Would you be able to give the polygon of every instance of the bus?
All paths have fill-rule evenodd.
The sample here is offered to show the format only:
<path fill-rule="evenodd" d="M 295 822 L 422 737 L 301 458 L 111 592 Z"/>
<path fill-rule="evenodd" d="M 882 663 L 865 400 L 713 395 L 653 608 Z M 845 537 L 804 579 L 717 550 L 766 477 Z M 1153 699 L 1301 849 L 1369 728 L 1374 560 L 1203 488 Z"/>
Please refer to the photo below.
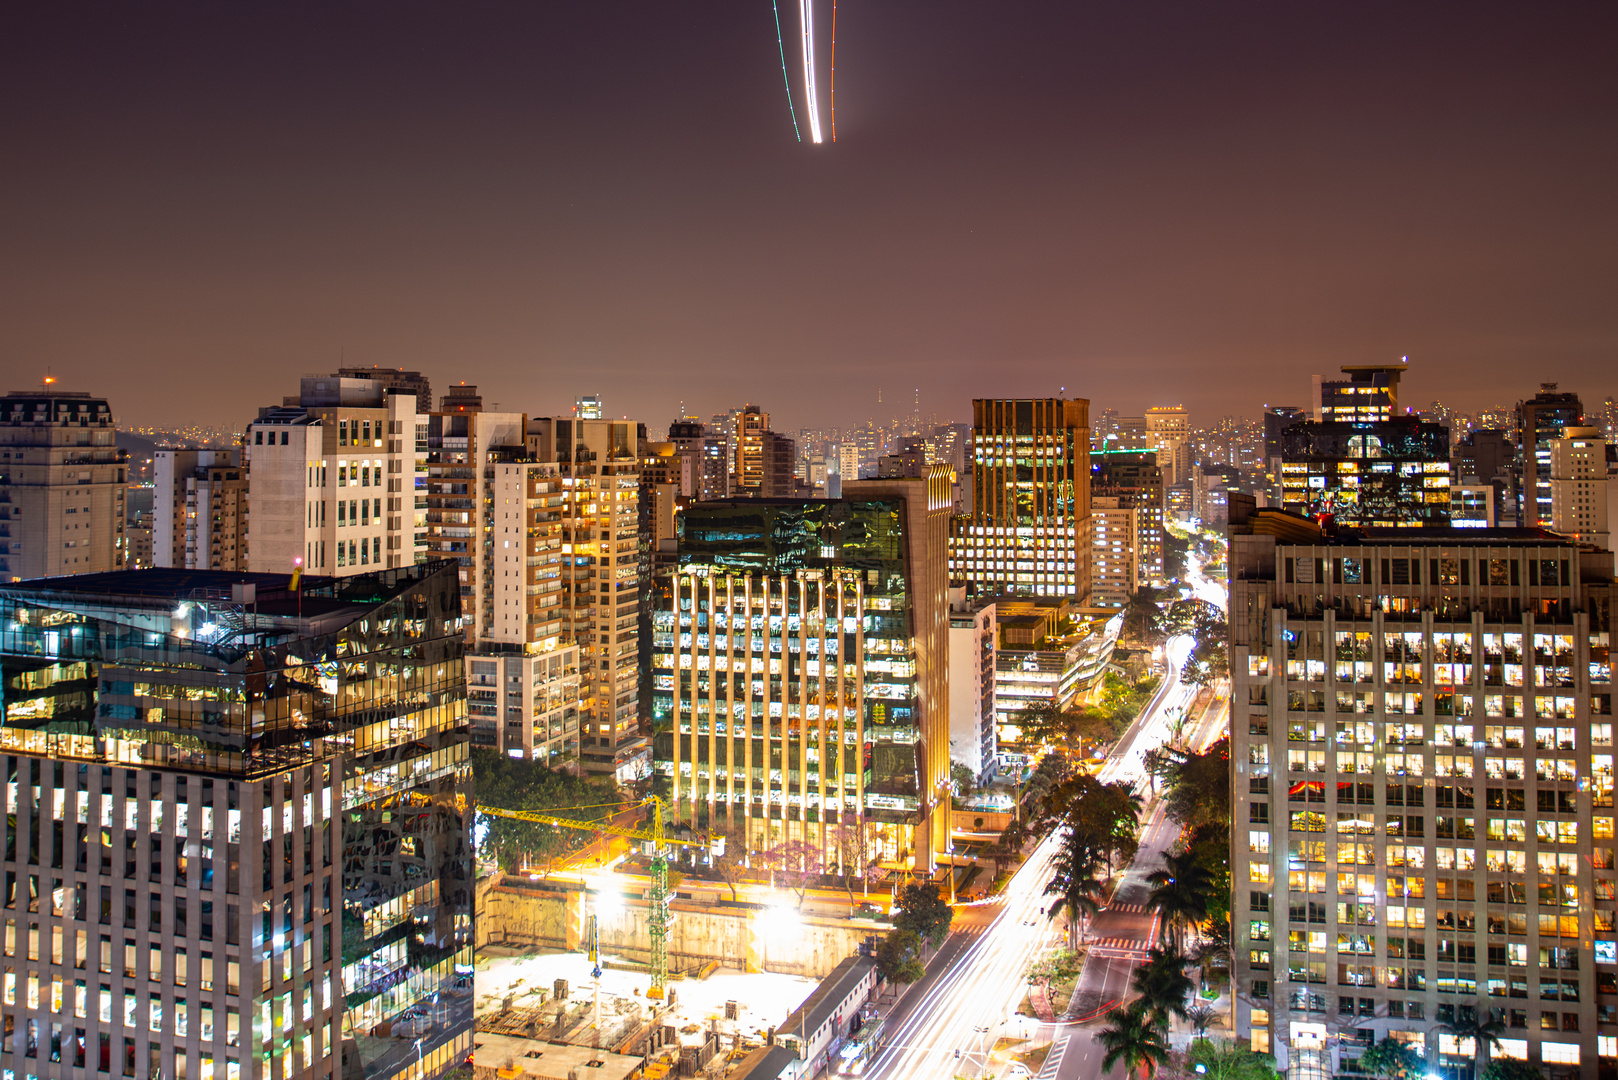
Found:
<path fill-rule="evenodd" d="M 837 1076 L 854 1077 L 861 1076 L 886 1044 L 885 1032 L 886 1018 L 879 1015 L 862 1016 L 860 1028 L 846 1040 L 838 1051 L 836 1072 Z"/>

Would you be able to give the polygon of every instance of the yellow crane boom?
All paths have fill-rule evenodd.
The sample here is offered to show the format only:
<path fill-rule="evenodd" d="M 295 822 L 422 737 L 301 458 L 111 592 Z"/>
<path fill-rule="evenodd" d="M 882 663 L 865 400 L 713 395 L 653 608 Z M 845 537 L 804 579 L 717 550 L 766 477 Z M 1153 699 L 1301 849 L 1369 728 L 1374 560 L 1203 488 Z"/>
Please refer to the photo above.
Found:
<path fill-rule="evenodd" d="M 478 812 L 519 821 L 607 834 L 651 842 L 654 846 L 651 870 L 652 882 L 648 897 L 650 906 L 648 928 L 651 941 L 652 986 L 648 992 L 648 997 L 661 998 L 665 996 L 667 980 L 667 933 L 670 921 L 667 856 L 670 845 L 710 849 L 713 845 L 709 839 L 679 840 L 665 836 L 663 811 L 669 806 L 656 796 L 650 796 L 637 805 L 654 807 L 651 829 L 632 829 L 605 823 L 573 819 L 541 811 L 522 811 L 480 805 L 475 808 Z"/>

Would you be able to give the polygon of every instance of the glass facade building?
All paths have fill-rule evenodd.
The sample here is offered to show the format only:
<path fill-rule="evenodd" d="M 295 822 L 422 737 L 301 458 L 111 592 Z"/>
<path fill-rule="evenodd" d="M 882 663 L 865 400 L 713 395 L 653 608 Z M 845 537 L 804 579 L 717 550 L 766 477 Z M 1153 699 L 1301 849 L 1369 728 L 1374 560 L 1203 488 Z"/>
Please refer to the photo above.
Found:
<path fill-rule="evenodd" d="M 296 594 L 284 575 L 172 570 L 130 571 L 0 585 L 0 759 L 7 802 L 0 1068 L 13 1077 L 74 1075 L 69 1070 L 180 1080 L 435 1076 L 470 1050 L 472 871 L 462 632 L 456 566 L 440 561 L 342 578 L 306 578 Z"/>
<path fill-rule="evenodd" d="M 912 487 L 926 509 L 888 495 L 828 500 L 740 500 L 693 505 L 682 514 L 678 561 L 654 618 L 654 761 L 671 780 L 677 813 L 696 821 L 715 814 L 748 826 L 750 847 L 766 848 L 794 839 L 820 847 L 827 868 L 841 864 L 838 828 L 866 829 L 871 848 L 886 858 L 914 857 L 928 868 L 935 845 L 928 835 L 948 777 L 947 602 L 942 546 L 950 504 L 947 475 L 926 480 L 861 482 L 861 486 Z"/>
<path fill-rule="evenodd" d="M 1451 473 L 1447 427 L 1409 417 L 1381 421 L 1300 422 L 1281 432 L 1283 508 L 1307 516 L 1329 514 L 1341 525 L 1380 527 L 1449 526 Z"/>

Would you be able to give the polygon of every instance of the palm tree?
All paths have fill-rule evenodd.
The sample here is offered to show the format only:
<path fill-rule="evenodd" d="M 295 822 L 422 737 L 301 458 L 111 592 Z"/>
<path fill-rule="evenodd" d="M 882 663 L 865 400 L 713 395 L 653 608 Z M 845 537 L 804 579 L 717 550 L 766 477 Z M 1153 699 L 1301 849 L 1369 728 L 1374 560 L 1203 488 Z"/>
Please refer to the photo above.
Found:
<path fill-rule="evenodd" d="M 1474 1078 L 1479 1078 L 1487 1065 L 1489 1052 L 1501 1046 L 1500 1036 L 1507 1030 L 1505 1023 L 1481 1000 L 1477 1008 L 1469 1012 L 1463 1011 L 1456 1022 L 1437 1024 L 1438 1030 L 1459 1039 L 1471 1039 L 1474 1043 Z"/>
<path fill-rule="evenodd" d="M 1075 877 L 1062 879 L 1059 886 L 1055 878 L 1047 888 L 1047 893 L 1056 892 L 1058 899 L 1049 910 L 1048 915 L 1053 917 L 1065 910 L 1068 916 L 1070 945 L 1074 942 L 1074 930 L 1080 916 L 1092 917 L 1100 911 L 1101 883 L 1093 877 Z"/>
<path fill-rule="evenodd" d="M 1149 951 L 1146 964 L 1134 971 L 1131 984 L 1139 996 L 1136 1003 L 1159 1029 L 1166 1032 L 1173 1016 L 1188 1017 L 1186 1001 L 1194 989 L 1193 981 L 1183 973 L 1187 958 L 1176 950 L 1154 947 Z"/>
<path fill-rule="evenodd" d="M 1185 1018 L 1191 1025 L 1198 1039 L 1203 1038 L 1209 1026 L 1214 1022 L 1217 1017 L 1215 1010 L 1205 1005 L 1197 1005 L 1186 1010 Z"/>
<path fill-rule="evenodd" d="M 1191 952 L 1191 958 L 1202 967 L 1202 983 L 1206 988 L 1208 967 L 1229 971 L 1232 962 L 1231 929 L 1227 916 L 1226 920 L 1210 920 L 1203 932 L 1202 939 Z"/>
<path fill-rule="evenodd" d="M 1190 852 L 1164 856 L 1164 868 L 1148 875 L 1147 880 L 1153 887 L 1146 906 L 1157 911 L 1171 931 L 1176 949 L 1183 949 L 1188 930 L 1208 917 L 1208 895 L 1213 886 L 1213 879 Z"/>
<path fill-rule="evenodd" d="M 1137 1071 L 1144 1080 L 1151 1078 L 1170 1051 L 1159 1029 L 1148 1020 L 1144 1010 L 1137 1003 L 1125 1008 L 1113 1008 L 1105 1017 L 1108 1025 L 1097 1032 L 1096 1039 L 1106 1051 L 1101 1064 L 1102 1072 L 1107 1073 L 1118 1063 L 1124 1063 L 1126 1076 Z"/>

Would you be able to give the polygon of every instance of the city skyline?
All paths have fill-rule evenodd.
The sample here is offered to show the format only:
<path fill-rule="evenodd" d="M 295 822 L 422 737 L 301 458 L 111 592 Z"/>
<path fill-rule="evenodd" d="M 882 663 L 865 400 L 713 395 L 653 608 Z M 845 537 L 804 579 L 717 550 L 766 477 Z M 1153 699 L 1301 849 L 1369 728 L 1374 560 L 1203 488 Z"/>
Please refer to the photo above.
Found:
<path fill-rule="evenodd" d="M 783 429 L 879 416 L 876 393 L 941 413 L 981 395 L 1079 395 L 1134 415 L 1163 389 L 1202 416 L 1251 414 L 1276 388 L 1304 398 L 1309 374 L 1411 355 L 1413 401 L 1454 394 L 1463 410 L 1516 399 L 1553 380 L 1599 401 L 1614 345 L 1613 97 L 1604 50 L 1618 15 L 1586 6 L 1260 9 L 1085 12 L 1033 4 L 984 20 L 972 5 L 938 4 L 843 11 L 839 142 L 816 147 L 791 140 L 768 10 L 631 8 L 460 12 L 448 27 L 427 7 L 185 12 L 155 6 L 101 22 L 54 7 L 9 14 L 0 134 L 6 141 L 0 345 L 12 370 L 105 394 L 138 424 L 243 423 L 242 403 L 265 400 L 295 375 L 350 364 L 401 366 L 498 388 L 500 405 L 536 413 L 602 391 L 619 414 L 659 423 L 675 402 L 765 401 Z M 591 374 L 560 387 L 559 371 Z"/>

